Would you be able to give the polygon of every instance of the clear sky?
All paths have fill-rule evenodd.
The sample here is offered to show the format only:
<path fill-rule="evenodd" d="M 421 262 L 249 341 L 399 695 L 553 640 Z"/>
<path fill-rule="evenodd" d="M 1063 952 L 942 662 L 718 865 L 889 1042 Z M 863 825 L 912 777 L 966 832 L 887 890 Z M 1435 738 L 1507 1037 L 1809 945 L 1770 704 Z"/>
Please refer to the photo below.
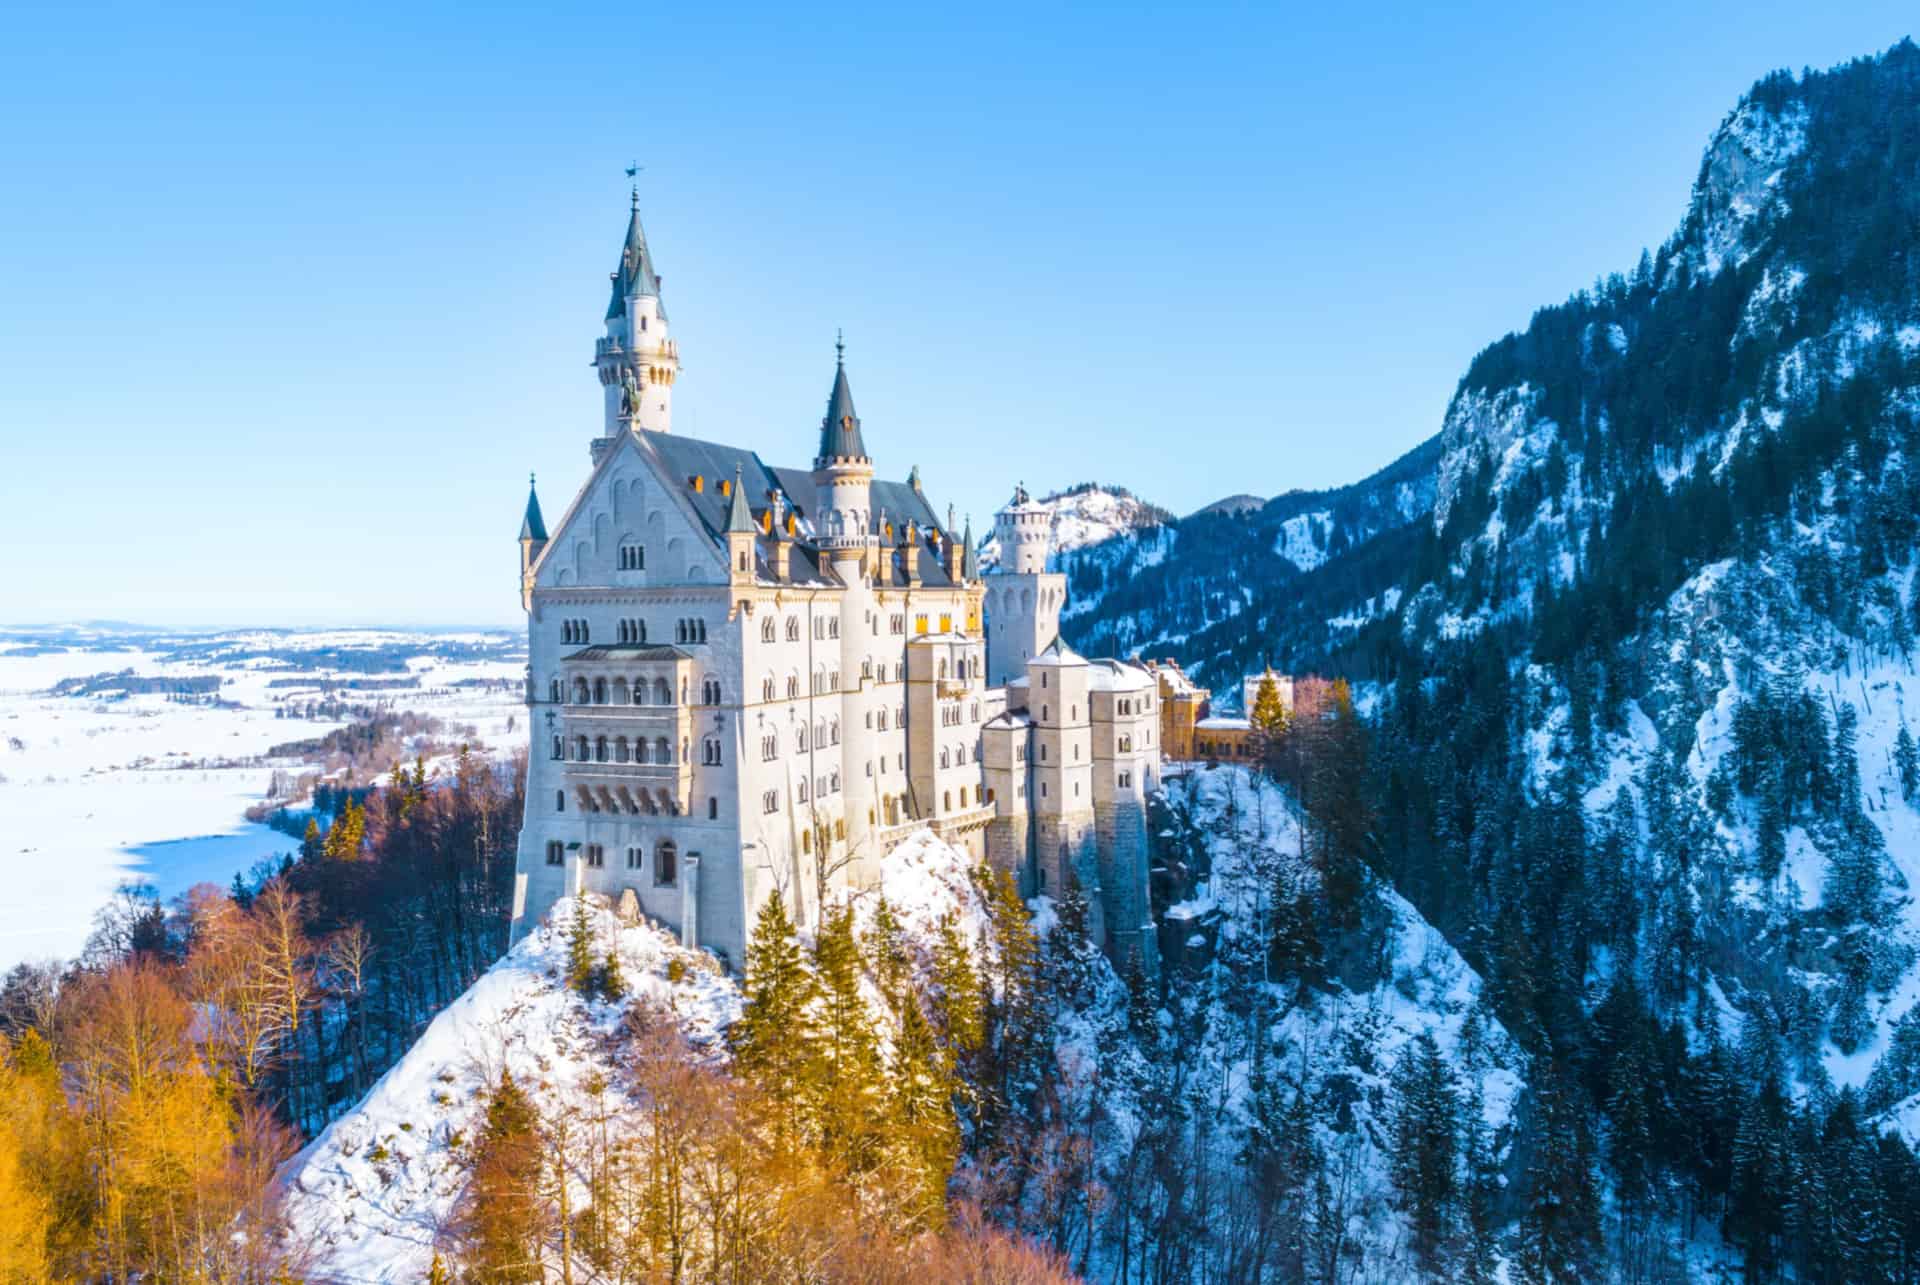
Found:
<path fill-rule="evenodd" d="M 1913 11 L 1887 4 L 1540 4 L 1085 8 L 815 4 L 782 11 L 711 5 L 11 6 L 0 19 L 0 510 L 7 520 L 5 621 L 115 617 L 169 624 L 510 623 L 519 620 L 514 542 L 530 469 L 555 519 L 585 475 L 601 402 L 588 365 L 627 212 L 626 162 L 639 158 L 644 217 L 685 368 L 675 391 L 675 430 L 750 446 L 778 464 L 807 462 L 830 385 L 834 328 L 844 326 L 856 403 L 882 476 L 921 466 L 932 494 L 985 524 L 1013 487 L 1114 481 L 1181 513 L 1227 494 L 1335 485 L 1359 478 L 1435 432 L 1455 383 L 1477 349 L 1666 236 L 1680 218 L 1706 137 L 1749 84 L 1772 67 L 1828 66 L 1906 35 Z"/>

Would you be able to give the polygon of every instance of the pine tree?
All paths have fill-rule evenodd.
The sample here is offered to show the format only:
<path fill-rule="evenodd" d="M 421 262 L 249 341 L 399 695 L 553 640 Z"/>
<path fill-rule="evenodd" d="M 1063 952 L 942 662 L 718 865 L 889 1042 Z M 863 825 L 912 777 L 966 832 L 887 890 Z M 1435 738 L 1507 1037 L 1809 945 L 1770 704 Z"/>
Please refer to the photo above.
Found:
<path fill-rule="evenodd" d="M 903 929 L 891 904 L 882 893 L 877 902 L 868 931 L 862 943 L 867 959 L 867 965 L 883 995 L 891 1005 L 897 1006 L 906 988 L 910 970 Z"/>
<path fill-rule="evenodd" d="M 961 1146 L 958 1127 L 952 1108 L 954 1089 L 950 1065 L 940 1049 L 915 997 L 910 995 L 900 1008 L 900 1025 L 890 1065 L 892 1134 L 917 1178 L 919 1214 L 923 1221 L 936 1224 L 941 1220 L 946 1188 Z"/>
<path fill-rule="evenodd" d="M 581 891 L 574 894 L 567 944 L 567 985 L 581 995 L 591 995 L 594 989 L 595 969 L 593 956 L 594 928 L 585 893 Z"/>
<path fill-rule="evenodd" d="M 1452 1206 L 1455 1198 L 1459 1107 L 1450 1069 L 1431 1035 L 1423 1032 L 1402 1056 L 1394 1078 L 1396 1097 L 1392 1178 L 1404 1209 L 1408 1212 L 1415 1258 L 1424 1272 L 1438 1272 L 1441 1250 L 1451 1234 Z"/>
<path fill-rule="evenodd" d="M 1289 725 L 1290 718 L 1272 672 L 1264 673 L 1257 688 L 1252 708 L 1249 712 L 1249 723 L 1256 752 L 1261 762 L 1272 771 L 1276 766 Z"/>
<path fill-rule="evenodd" d="M 323 855 L 330 860 L 351 861 L 360 859 L 365 836 L 366 818 L 365 809 L 349 796 L 326 832 L 322 847 Z"/>
<path fill-rule="evenodd" d="M 844 903 L 827 909 L 814 948 L 814 969 L 820 995 L 815 1062 L 809 1073 L 809 1092 L 813 1100 L 810 1114 L 818 1121 L 822 1149 L 849 1172 L 863 1172 L 874 1162 L 881 1077 L 880 1057 L 868 1010 L 859 990 L 860 958 L 854 937 L 852 909 Z"/>
<path fill-rule="evenodd" d="M 543 1279 L 538 1250 L 543 1238 L 544 1212 L 540 1191 L 544 1168 L 538 1116 L 532 1102 L 505 1069 L 490 1095 L 481 1131 L 475 1143 L 460 1224 L 468 1279 L 480 1285 L 518 1285 Z"/>
<path fill-rule="evenodd" d="M 819 987 L 806 962 L 777 890 L 761 907 L 747 951 L 747 965 L 742 987 L 745 1000 L 741 1014 L 729 1030 L 737 1074 L 763 1091 L 772 1105 L 779 1143 L 786 1149 L 797 1146 L 806 1138 L 809 1070 L 818 1064 L 818 1035 L 812 1011 Z"/>
<path fill-rule="evenodd" d="M 932 957 L 933 979 L 937 1001 L 936 1010 L 942 1035 L 957 1058 L 963 1059 L 980 1052 L 985 1040 L 985 1018 L 982 980 L 970 947 L 960 931 L 958 917 L 949 910 L 939 919 Z"/>
<path fill-rule="evenodd" d="M 1911 803 L 1920 791 L 1920 751 L 1903 720 L 1897 736 L 1894 752 L 1894 760 L 1903 799 Z"/>
<path fill-rule="evenodd" d="M 1569 1076 L 1558 1065 L 1549 1067 L 1539 1090 L 1532 1160 L 1526 1173 L 1519 1262 L 1521 1278 L 1529 1282 L 1583 1282 L 1593 1277 L 1592 1253 L 1598 1237 L 1598 1199 L 1593 1180 L 1590 1142 L 1584 1110 Z"/>

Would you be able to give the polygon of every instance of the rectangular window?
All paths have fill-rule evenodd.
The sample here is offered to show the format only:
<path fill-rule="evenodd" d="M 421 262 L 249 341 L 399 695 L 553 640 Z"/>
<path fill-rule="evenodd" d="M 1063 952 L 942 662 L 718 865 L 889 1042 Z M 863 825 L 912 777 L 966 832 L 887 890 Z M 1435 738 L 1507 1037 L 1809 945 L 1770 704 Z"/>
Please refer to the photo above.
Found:
<path fill-rule="evenodd" d="M 928 617 L 924 614 L 919 614 L 915 616 L 915 635 L 925 635 L 928 631 Z"/>
<path fill-rule="evenodd" d="M 558 866 L 563 864 L 564 858 L 564 846 L 560 841 L 554 840 L 546 843 L 546 863 L 551 866 Z"/>
<path fill-rule="evenodd" d="M 586 859 L 586 864 L 590 867 L 598 869 L 604 867 L 604 849 L 602 845 L 596 844 L 588 844 L 585 849 Z"/>
<path fill-rule="evenodd" d="M 628 869 L 641 869 L 643 864 L 642 849 L 635 847 L 628 847 L 626 851 L 626 864 Z"/>

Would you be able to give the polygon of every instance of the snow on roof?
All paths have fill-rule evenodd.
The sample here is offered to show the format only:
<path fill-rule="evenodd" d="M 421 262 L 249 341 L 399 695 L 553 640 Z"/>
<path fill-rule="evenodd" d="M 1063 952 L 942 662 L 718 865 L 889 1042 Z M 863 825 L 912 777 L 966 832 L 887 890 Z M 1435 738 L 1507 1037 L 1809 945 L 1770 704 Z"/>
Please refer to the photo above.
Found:
<path fill-rule="evenodd" d="M 982 725 L 983 729 L 1010 729 L 1032 727 L 1033 720 L 1026 710 L 1008 710 L 989 719 Z"/>
<path fill-rule="evenodd" d="M 1050 666 L 1085 665 L 1087 661 L 1075 652 L 1057 637 L 1040 655 L 1033 658 L 1029 663 Z"/>
<path fill-rule="evenodd" d="M 1153 686 L 1153 679 L 1146 671 L 1113 659 L 1102 659 L 1092 663 L 1089 675 L 1089 690 L 1125 691 L 1142 690 Z"/>
<path fill-rule="evenodd" d="M 1249 720 L 1243 717 L 1214 716 L 1199 720 L 1196 724 L 1197 729 L 1216 730 L 1248 730 L 1250 726 Z"/>

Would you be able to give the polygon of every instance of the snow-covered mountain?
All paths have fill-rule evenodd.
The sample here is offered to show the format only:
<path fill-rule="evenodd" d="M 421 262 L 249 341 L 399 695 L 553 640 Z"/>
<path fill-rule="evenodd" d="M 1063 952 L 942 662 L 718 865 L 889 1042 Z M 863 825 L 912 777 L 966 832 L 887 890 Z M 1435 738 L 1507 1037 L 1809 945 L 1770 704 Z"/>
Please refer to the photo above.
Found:
<path fill-rule="evenodd" d="M 1522 1045 L 1578 1078 L 1581 1128 L 1605 1144 L 1584 1166 L 1595 1215 L 1557 1250 L 1596 1274 L 1657 1244 L 1661 1222 L 1701 1208 L 1749 1271 L 1878 1280 L 1903 1272 L 1857 1253 L 1911 1206 L 1910 1155 L 1870 1173 L 1880 1123 L 1914 1136 L 1920 1081 L 1919 755 L 1905 708 L 1920 608 L 1920 49 L 1908 43 L 1824 73 L 1774 74 L 1757 83 L 1710 137 L 1684 217 L 1668 242 L 1481 351 L 1461 380 L 1437 438 L 1357 490 L 1372 518 L 1345 544 L 1319 501 L 1293 504 L 1271 526 L 1235 516 L 1202 540 L 1192 519 L 1157 566 L 1065 624 L 1083 650 L 1170 650 L 1220 685 L 1266 653 L 1293 669 L 1347 674 L 1372 713 L 1379 868 L 1489 978 L 1495 1006 Z M 1521 1183 L 1519 1231 L 1549 1236 L 1547 1208 Z M 1820 1220 L 1837 1200 L 1860 1225 Z"/>

